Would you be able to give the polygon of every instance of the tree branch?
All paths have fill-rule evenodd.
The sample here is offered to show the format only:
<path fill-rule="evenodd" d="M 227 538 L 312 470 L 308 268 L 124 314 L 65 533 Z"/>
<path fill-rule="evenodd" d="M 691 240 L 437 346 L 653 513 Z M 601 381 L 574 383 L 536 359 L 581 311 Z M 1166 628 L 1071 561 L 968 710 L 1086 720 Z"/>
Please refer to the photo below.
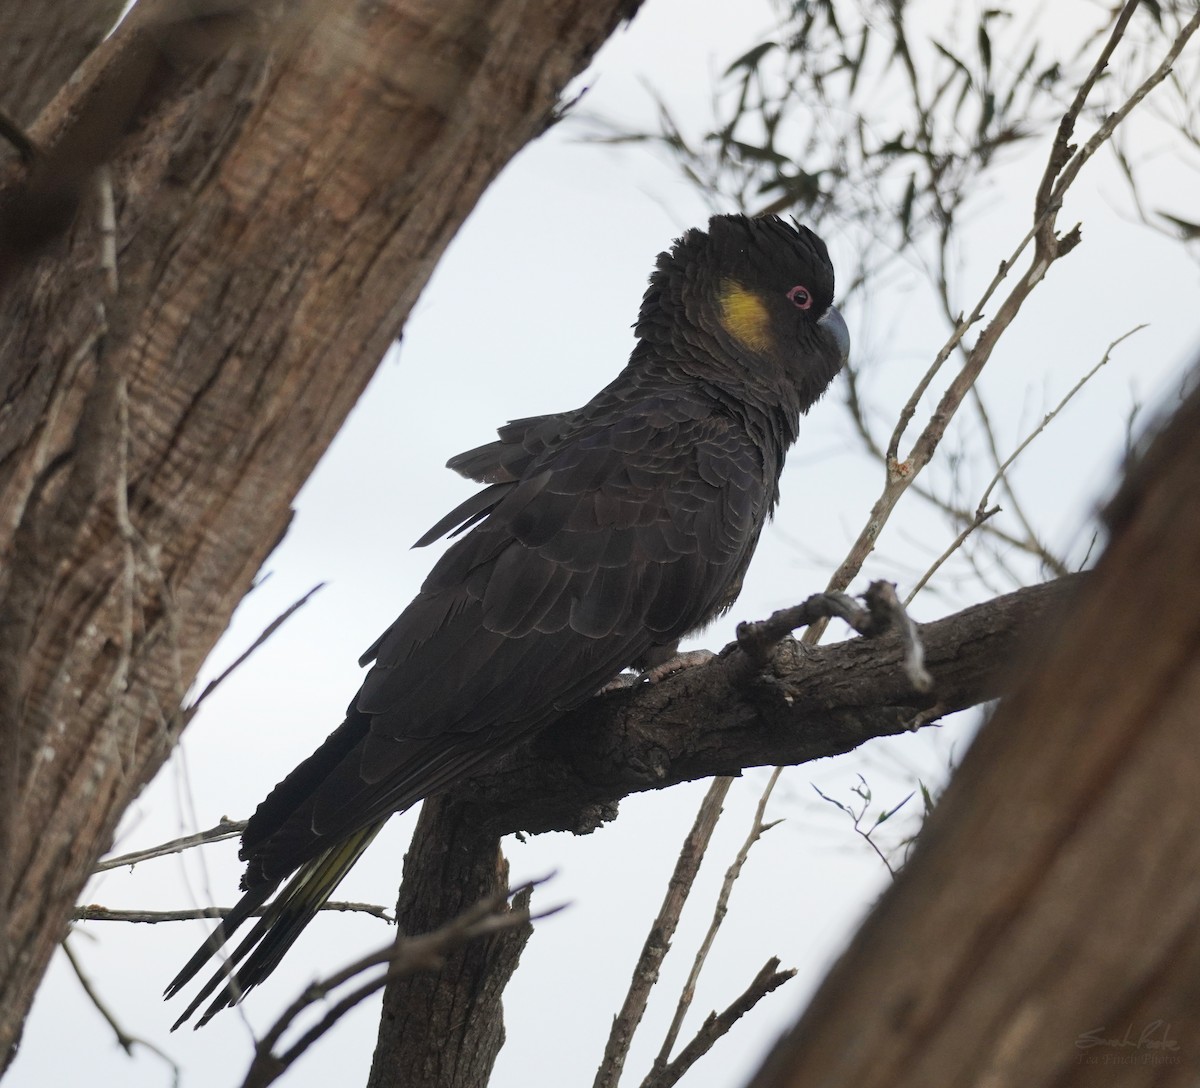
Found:
<path fill-rule="evenodd" d="M 614 1088 L 618 1085 L 632 1039 L 644 1013 L 652 988 L 658 981 L 661 965 L 669 949 L 681 914 L 722 811 L 723 803 L 732 781 L 729 777 L 720 777 L 713 780 L 682 847 L 659 912 L 652 925 L 634 969 L 632 981 L 621 1009 L 613 1021 L 603 1058 L 592 1088 Z"/>
<path fill-rule="evenodd" d="M 779 959 L 773 958 L 765 964 L 745 991 L 721 1013 L 710 1013 L 695 1036 L 673 1061 L 661 1068 L 656 1066 L 643 1082 L 641 1088 L 670 1088 L 723 1036 L 731 1029 L 734 1023 L 753 1008 L 765 996 L 793 977 L 795 969 L 779 970 Z"/>
<path fill-rule="evenodd" d="M 154 1054 L 170 1067 L 172 1072 L 171 1084 L 173 1088 L 179 1087 L 181 1071 L 177 1063 L 166 1053 L 154 1044 L 139 1036 L 133 1035 L 126 1031 L 102 997 L 84 970 L 68 941 L 64 939 L 61 948 L 85 994 L 112 1030 L 118 1044 L 127 1055 L 133 1056 L 135 1046 L 143 1047 Z"/>
<path fill-rule="evenodd" d="M 111 909 L 96 904 L 77 906 L 73 917 L 74 921 L 120 922 L 146 924 L 213 918 L 224 918 L 232 908 L 212 907 L 164 911 Z M 320 911 L 363 913 L 391 923 L 396 921 L 388 909 L 376 904 L 330 900 L 321 905 Z M 252 912 L 251 917 L 261 916 L 263 908 Z"/>
<path fill-rule="evenodd" d="M 934 686 L 928 694 L 915 691 L 902 669 L 903 639 L 895 634 L 806 649 L 789 640 L 777 647 L 765 672 L 757 674 L 735 643 L 711 663 L 682 671 L 659 683 L 595 697 L 473 782 L 458 800 L 473 812 L 479 828 L 501 835 L 519 831 L 590 831 L 613 817 L 617 801 L 629 794 L 712 776 L 738 775 L 748 767 L 798 764 L 852 750 L 869 738 L 905 732 L 931 708 L 944 715 L 999 697 L 1006 689 L 1024 647 L 1037 632 L 1054 624 L 1071 594 L 1088 576 L 1075 575 L 1046 584 L 1025 588 L 918 628 Z"/>
<path fill-rule="evenodd" d="M 265 1088 L 276 1080 L 315 1042 L 327 1033 L 350 1010 L 395 978 L 421 971 L 434 971 L 443 967 L 447 954 L 465 944 L 502 931 L 528 926 L 530 918 L 527 906 L 508 908 L 508 899 L 514 895 L 506 889 L 486 896 L 436 931 L 414 937 L 399 936 L 385 947 L 360 959 L 326 979 L 313 983 L 282 1014 L 258 1043 L 253 1061 L 243 1083 L 243 1088 Z M 305 1010 L 371 970 L 383 966 L 386 970 L 340 997 L 300 1039 L 279 1054 L 274 1051 L 284 1033 Z M 522 903 L 527 905 L 532 883 L 516 891 Z"/>
<path fill-rule="evenodd" d="M 692 966 L 680 994 L 675 1013 L 651 1070 L 643 1084 L 645 1088 L 674 1063 L 670 1062 L 670 1056 L 694 996 L 699 977 L 717 935 L 728 913 L 728 906 L 734 885 L 739 878 L 750 851 L 765 832 L 776 824 L 765 822 L 765 810 L 783 769 L 776 766 L 759 798 L 750 831 L 725 874 L 709 926 L 694 957 Z"/>

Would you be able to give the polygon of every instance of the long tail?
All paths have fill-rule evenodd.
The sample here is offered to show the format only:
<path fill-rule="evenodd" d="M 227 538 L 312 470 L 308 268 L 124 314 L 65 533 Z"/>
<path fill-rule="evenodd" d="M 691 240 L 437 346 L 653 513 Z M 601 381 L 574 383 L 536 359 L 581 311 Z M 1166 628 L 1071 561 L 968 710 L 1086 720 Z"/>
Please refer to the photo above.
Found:
<path fill-rule="evenodd" d="M 342 841 L 299 867 L 230 956 L 205 984 L 173 1026 L 172 1031 L 190 1019 L 203 1002 L 216 991 L 216 995 L 195 1026 L 199 1028 L 210 1020 L 216 1013 L 239 1002 L 244 995 L 273 971 L 283 956 L 320 909 L 383 826 L 384 819 Z M 232 936 L 235 931 L 264 904 L 279 884 L 267 884 L 247 891 L 166 988 L 165 996 L 171 998 L 183 988 Z"/>

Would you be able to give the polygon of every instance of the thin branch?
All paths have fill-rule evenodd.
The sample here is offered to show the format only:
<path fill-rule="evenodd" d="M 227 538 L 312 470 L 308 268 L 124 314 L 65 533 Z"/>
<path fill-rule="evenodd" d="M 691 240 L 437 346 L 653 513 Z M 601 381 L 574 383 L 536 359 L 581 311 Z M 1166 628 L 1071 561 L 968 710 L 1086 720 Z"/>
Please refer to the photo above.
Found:
<path fill-rule="evenodd" d="M 1018 496 L 1006 478 L 1005 487 L 1010 500 L 1009 507 L 1026 534 L 1020 545 L 1034 555 L 1058 577 L 1069 573 L 1065 564 L 1040 542 Z M 939 244 L 935 291 L 945 317 L 952 327 L 956 326 L 962 314 L 956 314 L 951 300 L 947 273 L 949 236 L 951 219 L 947 210 L 940 217 L 942 226 L 938 233 Z M 989 453 L 995 465 L 999 467 L 1001 462 L 995 431 L 978 385 L 974 383 L 969 392 L 977 412 Z M 963 339 L 959 341 L 956 349 L 968 362 L 972 350 Z M 985 523 L 977 514 L 973 517 L 964 516 L 961 520 L 970 522 L 969 531 Z"/>
<path fill-rule="evenodd" d="M 227 917 L 232 908 L 216 907 L 163 911 L 111 909 L 96 904 L 78 906 L 72 916 L 75 921 L 119 922 L 156 924 L 156 923 Z M 317 910 L 328 911 L 364 913 L 393 924 L 395 919 L 391 911 L 383 906 L 368 903 L 341 901 L 327 901 Z M 250 916 L 261 916 L 265 911 L 265 907 L 253 912 Z"/>
<path fill-rule="evenodd" d="M 676 1011 L 652 1068 L 643 1084 L 643 1088 L 648 1088 L 667 1066 L 684 1019 L 694 997 L 697 982 L 713 943 L 728 912 L 728 905 L 734 884 L 739 877 L 752 847 L 766 831 L 776 825 L 764 823 L 766 807 L 782 772 L 782 767 L 775 767 L 759 798 L 750 831 L 726 873 L 714 910 L 714 914 L 704 938 L 695 956 L 691 970 L 681 992 Z"/>
<path fill-rule="evenodd" d="M 987 520 L 978 527 L 1000 544 L 1029 553 L 1042 562 L 1059 577 L 1071 572 L 1065 568 L 1059 570 L 1060 560 L 1044 549 L 1036 539 L 1027 539 L 1015 535 Z M 886 466 L 886 454 L 869 429 L 864 415 L 853 368 L 847 367 L 843 372 L 847 378 L 848 397 L 847 406 L 856 429 L 868 453 Z M 939 495 L 918 480 L 910 484 L 912 492 L 952 519 L 956 526 L 969 524 L 976 520 L 972 512 Z"/>
<path fill-rule="evenodd" d="M 108 686 L 110 703 L 108 717 L 112 735 L 117 736 L 116 721 L 130 692 L 132 663 L 135 651 L 134 612 L 140 601 L 138 555 L 156 583 L 162 606 L 162 616 L 167 632 L 171 667 L 177 699 L 172 703 L 171 720 L 178 722 L 178 707 L 186 690 L 180 653 L 180 623 L 171 588 L 152 548 L 131 520 L 128 499 L 129 491 L 128 466 L 131 441 L 128 384 L 125 374 L 114 372 L 112 376 L 118 427 L 115 463 L 115 518 L 122 543 L 121 621 L 122 625 L 121 653 Z M 115 292 L 118 285 L 116 264 L 115 219 L 110 175 L 107 166 L 101 166 L 97 175 L 101 193 L 101 268 L 104 273 L 108 290 Z M 104 304 L 98 305 L 102 324 L 106 321 Z M 135 732 L 129 737 L 135 747 L 139 735 Z M 166 717 L 159 716 L 166 733 Z"/>
<path fill-rule="evenodd" d="M 863 830 L 862 822 L 870 807 L 874 795 L 862 773 L 858 774 L 859 783 L 850 790 L 862 800 L 861 808 L 857 811 L 849 804 L 844 803 L 826 794 L 814 783 L 810 783 L 815 792 L 826 802 L 850 817 L 853 831 L 865 841 L 894 879 L 896 875 L 896 871 L 887 857 L 873 838 L 874 832 L 908 803 L 914 795 L 911 791 L 905 798 L 888 810 L 880 814 L 869 829 Z"/>
<path fill-rule="evenodd" d="M 1071 400 L 1109 361 L 1113 350 L 1124 341 L 1145 327 L 1144 323 L 1136 326 L 1109 344 L 1101 360 L 1076 383 L 1050 412 L 1046 414 L 1039 425 L 1021 442 L 1007 459 L 1001 464 L 985 490 L 979 502 L 976 517 L 985 508 L 994 488 L 1018 456 L 1045 430 L 1046 426 L 1056 418 Z"/>
<path fill-rule="evenodd" d="M 773 957 L 761 969 L 744 993 L 721 1013 L 711 1013 L 692 1040 L 674 1061 L 660 1071 L 652 1073 L 642 1084 L 642 1088 L 670 1088 L 722 1037 L 727 1033 L 736 1021 L 748 1012 L 764 997 L 794 976 L 795 969 L 778 970 L 780 961 Z"/>
<path fill-rule="evenodd" d="M 202 704 L 216 689 L 275 633 L 277 629 L 326 585 L 322 581 L 314 586 L 273 620 L 246 650 L 213 680 L 209 682 L 201 693 L 184 712 L 185 721 L 190 720 Z"/>
<path fill-rule="evenodd" d="M 116 224 L 115 203 L 111 170 L 106 163 L 97 169 L 96 178 L 99 201 L 99 217 L 98 230 L 100 238 L 100 266 L 105 278 L 105 287 L 109 297 L 115 299 L 119 289 L 119 284 L 116 254 Z"/>
<path fill-rule="evenodd" d="M 1079 86 L 1071 103 L 1060 122 L 1051 153 L 1036 195 L 1035 204 L 1036 213 L 1040 216 L 1052 206 L 1056 181 L 1074 149 L 1069 145 L 1075 124 L 1096 82 L 1105 69 L 1134 12 L 1141 0 L 1127 0 L 1114 23 L 1108 39 L 1088 74 Z"/>
<path fill-rule="evenodd" d="M 510 897 L 545 882 L 540 880 L 530 882 L 514 892 L 508 890 L 483 898 L 440 929 L 417 937 L 399 936 L 385 947 L 358 960 L 324 980 L 313 983 L 287 1008 L 257 1044 L 255 1056 L 241 1088 L 265 1088 L 276 1080 L 315 1042 L 323 1036 L 349 1011 L 396 977 L 424 970 L 438 970 L 447 953 L 470 941 L 528 923 L 532 918 L 527 908 L 505 909 Z M 274 1048 L 299 1015 L 343 985 L 379 966 L 387 967 L 383 973 L 354 989 L 330 1006 L 320 1020 L 285 1051 L 276 1056 Z M 559 908 L 536 915 L 544 918 Z"/>
<path fill-rule="evenodd" d="M 235 821 L 223 818 L 218 824 L 204 831 L 178 838 L 156 846 L 105 859 L 97 863 L 93 871 L 97 873 L 113 869 L 134 866 L 144 861 L 181 852 L 206 843 L 220 841 L 239 835 L 244 830 L 247 821 Z"/>
<path fill-rule="evenodd" d="M 986 428 L 997 470 L 981 497 L 973 517 L 951 544 L 919 579 L 905 599 L 905 605 L 909 604 L 950 556 L 959 549 L 968 537 L 1000 510 L 998 506 L 987 507 L 993 489 L 1003 481 L 1010 496 L 1014 496 L 1007 479 L 1007 472 L 1017 458 L 1109 360 L 1115 347 L 1146 326 L 1142 323 L 1110 343 L 1102 359 L 1080 379 L 1006 459 L 1000 461 L 989 426 Z M 1028 523 L 1022 515 L 1022 520 L 1029 531 L 1031 540 L 1035 539 Z M 986 423 L 986 413 L 979 401 L 980 412 Z M 1056 561 L 1053 568 L 1058 575 L 1061 564 Z M 1049 557 L 1049 553 L 1041 550 L 1044 557 Z"/>
<path fill-rule="evenodd" d="M 1069 572 L 1066 564 L 1039 541 L 1031 520 L 1005 471 L 1011 463 L 1002 460 L 996 435 L 990 416 L 978 384 L 971 387 L 970 396 L 982 429 L 989 456 L 997 471 L 997 480 L 1002 482 L 1008 498 L 1005 507 L 1016 519 L 1024 531 L 1026 539 L 1030 542 L 1029 552 L 1038 557 L 1054 576 L 1061 576 Z M 987 519 L 980 519 L 979 512 L 987 505 L 986 501 L 979 504 L 970 522 L 977 527 L 985 523 Z"/>
<path fill-rule="evenodd" d="M 974 518 L 959 533 L 948 547 L 920 577 L 903 601 L 906 606 L 910 604 L 938 570 L 964 543 L 967 539 L 971 535 L 999 511 L 1000 507 L 994 506 L 985 510 L 982 506 Z"/>
<path fill-rule="evenodd" d="M 662 904 L 649 932 L 635 967 L 629 989 L 621 1009 L 614 1020 L 592 1088 L 616 1088 L 619 1081 L 634 1033 L 644 1014 L 650 991 L 658 980 L 660 968 L 678 924 L 678 920 L 691 889 L 721 812 L 723 803 L 732 782 L 729 777 L 718 777 L 713 780 L 697 814 L 691 830 L 685 839 Z"/>
<path fill-rule="evenodd" d="M 1157 68 L 1134 91 L 1120 108 L 1109 114 L 1081 149 L 1077 151 L 1064 168 L 1051 196 L 1051 206 L 1060 205 L 1063 196 L 1083 166 L 1112 135 L 1125 118 L 1146 96 L 1153 89 L 1170 75 L 1175 62 L 1190 39 L 1200 27 L 1200 7 L 1189 21 L 1182 28 Z M 1130 0 L 1130 6 L 1136 6 L 1137 0 Z"/>
<path fill-rule="evenodd" d="M 1108 139 L 1133 108 L 1168 75 L 1175 60 L 1200 23 L 1200 9 L 1171 44 L 1158 68 L 1145 79 L 1118 110 L 1109 115 L 1089 140 L 1066 161 L 1062 156 L 1069 147 L 1062 134 L 1070 134 L 1085 96 L 1083 87 L 1063 119 L 1037 197 L 1034 223 L 1008 260 L 1003 262 L 968 318 L 962 319 L 902 411 L 887 450 L 888 479 L 865 524 L 842 564 L 830 579 L 829 589 L 842 590 L 861 568 L 900 497 L 932 457 L 951 419 L 990 357 L 994 347 L 1053 262 L 1071 251 L 1080 239 L 1077 227 L 1061 238 L 1054 233 L 1054 221 L 1065 194 L 1083 166 Z M 917 402 L 934 375 L 971 325 L 982 317 L 983 309 L 1014 263 L 1032 241 L 1036 243 L 1032 263 L 1003 300 L 995 316 L 985 328 L 965 364 L 947 388 L 906 460 L 898 460 L 899 440 L 915 412 Z M 814 644 L 825 625 L 815 624 L 805 634 L 803 642 Z M 1092 70 L 1095 74 L 1102 68 L 1116 41 L 1113 37 Z M 1089 90 L 1094 74 L 1085 85 Z"/>
<path fill-rule="evenodd" d="M 79 962 L 68 942 L 63 940 L 61 947 L 85 994 L 113 1031 L 117 1042 L 128 1056 L 133 1057 L 134 1045 L 143 1047 L 153 1053 L 172 1068 L 172 1088 L 178 1088 L 181 1080 L 181 1069 L 171 1057 L 152 1043 L 138 1036 L 131 1035 L 124 1029 L 101 997 Z"/>

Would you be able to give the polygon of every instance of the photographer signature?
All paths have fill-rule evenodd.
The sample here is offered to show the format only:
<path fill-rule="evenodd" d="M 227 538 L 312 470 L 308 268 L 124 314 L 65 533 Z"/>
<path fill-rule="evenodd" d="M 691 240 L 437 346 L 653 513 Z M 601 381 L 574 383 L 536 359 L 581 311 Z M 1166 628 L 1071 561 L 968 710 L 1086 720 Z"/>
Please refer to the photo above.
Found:
<path fill-rule="evenodd" d="M 1111 1037 L 1104 1034 L 1105 1028 L 1100 1028 L 1080 1034 L 1076 1041 L 1076 1048 L 1083 1049 L 1104 1046 L 1109 1047 L 1142 1049 L 1164 1051 L 1176 1051 L 1180 1049 L 1178 1041 L 1170 1037 L 1171 1023 L 1160 1020 L 1148 1022 L 1137 1036 L 1133 1034 L 1132 1025 L 1127 1026 L 1123 1037 Z"/>

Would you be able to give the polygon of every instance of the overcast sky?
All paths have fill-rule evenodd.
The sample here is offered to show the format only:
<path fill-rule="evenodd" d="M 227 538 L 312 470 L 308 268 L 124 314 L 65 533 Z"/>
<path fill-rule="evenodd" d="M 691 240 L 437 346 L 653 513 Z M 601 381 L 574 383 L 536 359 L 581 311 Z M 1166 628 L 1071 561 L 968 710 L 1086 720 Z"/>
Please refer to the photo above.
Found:
<path fill-rule="evenodd" d="M 404 334 L 298 501 L 295 524 L 205 671 L 212 676 L 273 618 L 318 581 L 329 585 L 208 703 L 188 732 L 183 751 L 130 810 L 116 847 L 122 853 L 250 813 L 269 788 L 333 729 L 362 677 L 355 660 L 414 594 L 438 549 L 410 551 L 409 544 L 474 487 L 441 467 L 450 455 L 481 443 L 506 419 L 577 406 L 613 377 L 632 347 L 631 327 L 655 255 L 710 210 L 666 163 L 644 150 L 615 151 L 580 142 L 580 129 L 567 122 L 522 153 L 486 195 L 439 267 Z M 1150 323 L 1021 461 L 1016 475 L 1030 511 L 1055 546 L 1080 548 L 1121 451 L 1131 400 L 1154 403 L 1167 394 L 1197 340 L 1197 266 L 1178 246 L 1134 224 L 1111 164 L 1097 162 L 1065 210 L 1063 224 L 1084 220 L 1084 246 L 1051 274 L 991 365 L 987 386 L 1007 453 L 1118 337 L 1140 322 Z M 692 1077 L 696 1084 L 737 1085 L 752 1071 L 768 1042 L 794 1016 L 888 876 L 876 858 L 810 785 L 848 802 L 861 772 L 884 808 L 901 800 L 919 778 L 935 787 L 970 733 L 962 721 L 788 773 L 771 810 L 784 820 L 751 855 L 683 1034 L 686 1040 L 709 1009 L 725 1007 L 773 954 L 800 974 L 738 1026 Z M 618 822 L 584 839 L 554 834 L 507 846 L 515 881 L 556 871 L 539 904 L 568 903 L 569 909 L 539 925 L 506 999 L 508 1035 L 492 1088 L 589 1084 L 633 964 L 705 785 L 696 784 L 624 801 Z M 323 916 L 314 923 L 267 985 L 199 1033 L 166 1034 L 179 1009 L 159 1002 L 162 988 L 203 935 L 200 923 L 148 926 L 86 925 L 72 937 L 72 945 L 126 1030 L 152 1040 L 180 1063 L 185 1088 L 240 1084 L 253 1047 L 246 1020 L 261 1032 L 306 983 L 387 940 L 390 930 L 374 919 Z M 719 649 L 740 619 L 756 619 L 820 589 L 856 534 L 881 483 L 879 470 L 856 454 L 840 382 L 811 415 L 785 475 L 779 519 L 768 533 L 736 609 L 696 642 Z M 713 77 L 773 23 L 766 1 L 649 0 L 631 28 L 617 34 L 588 76 L 587 110 L 652 126 L 654 105 L 639 81 L 649 79 L 686 120 L 703 129 Z M 145 1050 L 127 1059 L 59 956 L 36 1004 L 8 1085 L 167 1085 L 171 1070 Z M 870 305 L 846 308 L 856 355 L 868 359 L 875 403 L 900 403 L 946 337 L 914 274 L 894 276 Z M 636 1084 L 654 1056 L 724 872 L 749 828 L 765 770 L 738 780 L 627 1073 Z M 166 859 L 96 879 L 85 901 L 157 909 L 234 901 L 239 870 L 232 843 L 186 860 Z M 1040 145 L 980 197 L 970 251 L 960 254 L 966 305 L 1027 226 Z M 292 1085 L 363 1083 L 373 1047 L 377 1002 L 350 1016 L 289 1075 Z M 912 503 L 884 538 L 866 573 L 904 582 L 947 546 L 955 533 L 928 509 Z M 337 895 L 392 905 L 412 814 L 394 820 Z M 954 582 L 916 601 L 917 618 L 935 619 L 964 603 Z M 836 266 L 846 254 L 838 237 L 826 237 Z M 1069 22 L 1076 5 L 1060 5 L 1055 16 Z M 1170 193 L 1172 165 L 1163 163 L 1161 182 Z"/>

